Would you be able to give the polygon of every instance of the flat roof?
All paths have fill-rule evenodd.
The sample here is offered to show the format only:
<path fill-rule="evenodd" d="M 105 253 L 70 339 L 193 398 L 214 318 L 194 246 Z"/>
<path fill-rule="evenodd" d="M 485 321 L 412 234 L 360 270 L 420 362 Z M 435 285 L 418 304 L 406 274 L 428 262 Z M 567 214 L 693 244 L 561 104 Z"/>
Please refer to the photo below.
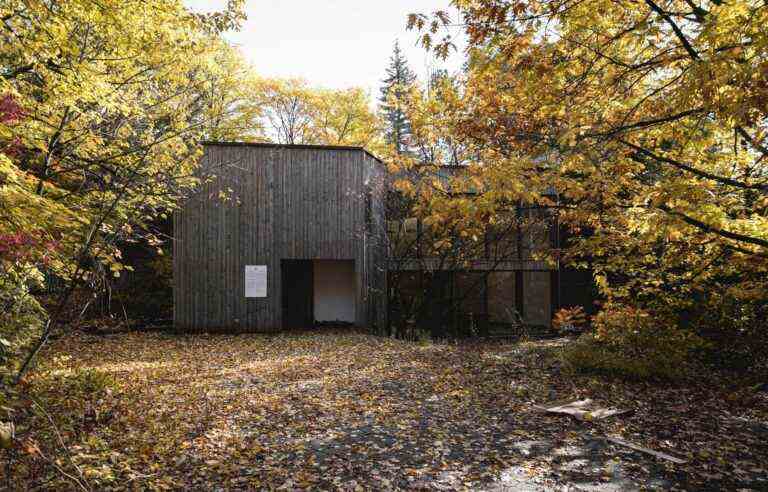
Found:
<path fill-rule="evenodd" d="M 385 164 L 382 160 L 363 147 L 357 146 L 325 145 L 303 144 L 280 144 L 268 142 L 247 142 L 225 141 L 201 141 L 202 145 L 207 146 L 233 146 L 269 148 L 301 149 L 318 150 L 338 150 L 361 151 L 380 163 Z"/>

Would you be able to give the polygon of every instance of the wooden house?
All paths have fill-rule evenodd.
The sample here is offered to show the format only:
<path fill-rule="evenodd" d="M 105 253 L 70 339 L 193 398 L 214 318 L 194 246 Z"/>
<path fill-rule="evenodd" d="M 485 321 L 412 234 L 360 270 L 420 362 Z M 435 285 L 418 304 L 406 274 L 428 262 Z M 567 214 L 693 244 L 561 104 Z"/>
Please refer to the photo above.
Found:
<path fill-rule="evenodd" d="M 386 170 L 383 163 L 360 147 L 227 143 L 206 143 L 201 168 L 203 183 L 199 191 L 187 200 L 174 218 L 174 322 L 177 329 L 185 331 L 269 332 L 291 327 L 307 327 L 317 322 L 339 322 L 367 325 L 380 323 L 386 317 L 383 302 L 384 271 L 376 266 L 375 249 L 370 247 L 373 231 L 383 229 L 375 223 L 383 220 L 383 189 L 374 183 L 381 183 Z"/>
<path fill-rule="evenodd" d="M 319 322 L 349 323 L 370 328 L 380 333 L 391 333 L 391 324 L 403 322 L 402 309 L 404 302 L 420 293 L 435 302 L 435 312 L 457 311 L 452 320 L 501 324 L 517 322 L 548 327 L 555 311 L 575 299 L 587 306 L 592 297 L 576 298 L 590 291 L 590 280 L 570 274 L 531 256 L 534 244 L 558 247 L 557 225 L 544 220 L 545 228 L 524 233 L 519 230 L 494 243 L 492 230 L 462 261 L 445 262 L 430 256 L 421 245 L 423 229 L 419 222 L 404 218 L 402 231 L 417 238 L 411 253 L 397 253 L 393 246 L 386 165 L 360 147 L 226 143 L 206 143 L 201 167 L 202 185 L 174 216 L 174 319 L 177 329 L 185 331 L 270 332 L 288 328 L 307 328 Z M 456 300 L 457 309 L 440 306 L 439 296 Z M 518 218 L 543 211 L 516 207 Z"/>

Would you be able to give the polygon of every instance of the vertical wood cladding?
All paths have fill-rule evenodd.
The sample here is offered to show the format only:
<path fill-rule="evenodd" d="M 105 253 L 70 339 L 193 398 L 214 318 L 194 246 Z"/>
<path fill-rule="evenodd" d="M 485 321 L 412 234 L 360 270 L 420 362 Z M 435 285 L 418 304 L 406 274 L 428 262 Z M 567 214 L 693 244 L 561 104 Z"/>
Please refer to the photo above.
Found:
<path fill-rule="evenodd" d="M 383 164 L 361 149 L 342 147 L 288 146 L 264 144 L 207 143 L 201 165 L 202 185 L 174 216 L 174 313 L 176 328 L 187 331 L 267 332 L 283 329 L 281 260 L 354 260 L 357 286 L 357 325 L 368 325 L 385 312 L 379 292 L 384 293 L 382 275 L 375 274 L 376 245 L 381 243 L 374 235 L 377 228 L 366 228 L 366 193 L 373 193 L 372 203 L 382 203 L 385 172 Z M 245 298 L 244 271 L 246 265 L 266 265 L 268 269 L 268 290 L 266 298 Z M 383 208 L 373 207 L 374 221 L 383 221 Z"/>

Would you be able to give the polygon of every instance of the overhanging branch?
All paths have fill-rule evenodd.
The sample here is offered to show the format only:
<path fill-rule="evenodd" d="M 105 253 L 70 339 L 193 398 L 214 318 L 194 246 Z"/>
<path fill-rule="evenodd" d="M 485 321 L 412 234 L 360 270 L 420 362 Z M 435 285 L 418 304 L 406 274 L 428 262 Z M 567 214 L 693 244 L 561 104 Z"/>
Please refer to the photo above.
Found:
<path fill-rule="evenodd" d="M 618 139 L 620 143 L 631 148 L 640 154 L 653 159 L 657 161 L 669 164 L 679 169 L 684 170 L 699 177 L 707 179 L 738 188 L 764 191 L 768 191 L 768 185 L 752 184 L 748 184 L 740 181 L 706 172 L 684 163 L 668 157 L 659 155 L 637 145 L 622 139 Z"/>
<path fill-rule="evenodd" d="M 646 4 L 649 4 L 650 8 L 666 21 L 670 26 L 692 59 L 699 61 L 700 57 L 688 40 L 678 25 L 672 19 L 670 15 L 651 0 L 646 0 Z"/>
<path fill-rule="evenodd" d="M 681 212 L 672 209 L 664 204 L 656 207 L 671 215 L 680 219 L 684 222 L 706 232 L 715 234 L 725 238 L 745 243 L 768 248 L 768 241 L 758 238 L 728 231 L 711 226 L 699 220 L 689 216 Z"/>

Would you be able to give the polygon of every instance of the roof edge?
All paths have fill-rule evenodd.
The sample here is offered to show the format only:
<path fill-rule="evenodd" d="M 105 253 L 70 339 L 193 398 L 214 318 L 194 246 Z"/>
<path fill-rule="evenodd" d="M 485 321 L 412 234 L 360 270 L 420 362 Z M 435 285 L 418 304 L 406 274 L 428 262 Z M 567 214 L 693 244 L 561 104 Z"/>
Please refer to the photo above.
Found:
<path fill-rule="evenodd" d="M 310 144 L 282 144 L 267 142 L 249 142 L 227 141 L 210 141 L 206 140 L 199 143 L 204 146 L 222 146 L 245 147 L 274 148 L 296 149 L 315 150 L 338 150 L 361 151 L 380 163 L 384 165 L 384 161 L 363 147 L 359 146 L 326 145 Z"/>

